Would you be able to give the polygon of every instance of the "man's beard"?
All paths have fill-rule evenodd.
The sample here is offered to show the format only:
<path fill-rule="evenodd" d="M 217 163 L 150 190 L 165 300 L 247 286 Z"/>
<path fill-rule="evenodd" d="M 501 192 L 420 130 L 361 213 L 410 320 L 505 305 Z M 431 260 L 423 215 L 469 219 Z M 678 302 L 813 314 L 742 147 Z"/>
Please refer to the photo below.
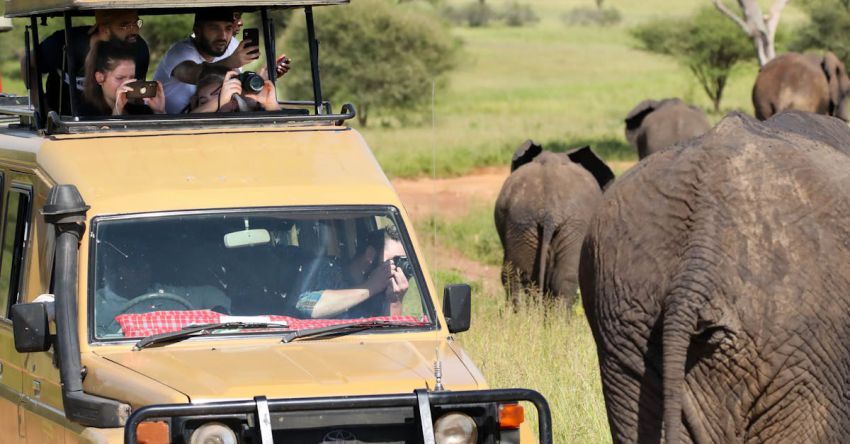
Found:
<path fill-rule="evenodd" d="M 219 57 L 223 56 L 227 49 L 228 45 L 223 45 L 223 50 L 216 50 L 209 41 L 202 38 L 196 38 L 196 44 L 198 48 L 202 53 L 215 57 Z"/>

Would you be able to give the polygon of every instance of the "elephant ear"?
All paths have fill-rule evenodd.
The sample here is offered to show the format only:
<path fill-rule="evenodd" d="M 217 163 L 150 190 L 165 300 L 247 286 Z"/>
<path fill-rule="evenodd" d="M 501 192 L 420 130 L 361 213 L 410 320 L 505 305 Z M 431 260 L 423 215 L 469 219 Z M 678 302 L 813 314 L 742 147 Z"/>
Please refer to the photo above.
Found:
<path fill-rule="evenodd" d="M 841 81 L 843 69 L 843 65 L 834 53 L 828 51 L 824 56 L 821 63 L 821 67 L 826 77 L 829 91 L 829 114 L 834 116 L 841 98 Z"/>
<path fill-rule="evenodd" d="M 659 106 L 660 101 L 654 100 L 644 100 L 632 109 L 625 118 L 625 135 L 630 144 L 635 145 L 637 135 L 637 131 L 641 126 L 644 119 L 647 115 L 655 111 Z"/>
<path fill-rule="evenodd" d="M 518 168 L 530 162 L 542 152 L 542 146 L 534 143 L 531 139 L 528 139 L 516 150 L 512 158 L 511 165 L 511 172 L 515 171 Z"/>
<path fill-rule="evenodd" d="M 585 146 L 574 150 L 567 153 L 568 157 L 575 163 L 579 164 L 592 174 L 597 181 L 601 190 L 605 190 L 609 184 L 613 181 L 615 176 L 612 171 L 602 159 L 595 154 L 589 146 Z"/>

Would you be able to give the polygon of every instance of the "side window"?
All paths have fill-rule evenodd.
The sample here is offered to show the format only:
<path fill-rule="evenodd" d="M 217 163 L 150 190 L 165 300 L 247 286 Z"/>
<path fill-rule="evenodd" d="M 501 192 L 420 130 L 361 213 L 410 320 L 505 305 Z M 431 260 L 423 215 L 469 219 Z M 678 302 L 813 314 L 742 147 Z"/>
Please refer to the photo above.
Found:
<path fill-rule="evenodd" d="M 32 192 L 28 187 L 14 185 L 6 195 L 6 210 L 4 214 L 4 224 L 2 240 L 2 255 L 0 255 L 0 307 L 3 317 L 7 317 L 10 305 L 17 302 L 19 298 L 23 266 L 23 261 L 29 234 L 31 210 L 30 206 Z"/>

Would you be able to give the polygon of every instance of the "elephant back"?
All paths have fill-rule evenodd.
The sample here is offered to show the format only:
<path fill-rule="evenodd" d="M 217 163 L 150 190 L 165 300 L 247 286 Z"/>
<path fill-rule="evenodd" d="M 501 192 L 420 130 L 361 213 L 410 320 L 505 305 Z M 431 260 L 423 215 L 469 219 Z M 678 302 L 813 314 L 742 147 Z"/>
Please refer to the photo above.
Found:
<path fill-rule="evenodd" d="M 829 85 L 820 62 L 822 58 L 798 53 L 785 53 L 773 59 L 760 70 L 753 87 L 752 98 L 756 117 L 760 120 L 764 120 L 783 110 L 793 109 L 821 114 L 828 114 L 830 98 Z"/>
<path fill-rule="evenodd" d="M 842 398 L 850 389 L 850 350 L 843 346 L 850 323 L 850 161 L 846 148 L 850 133 L 822 117 L 804 113 L 785 115 L 764 123 L 734 112 L 702 137 L 654 155 L 637 165 L 608 189 L 588 229 L 582 250 L 579 277 L 585 311 L 597 345 L 605 398 L 614 441 L 660 442 L 662 429 L 689 435 L 683 442 L 756 440 L 772 430 L 787 430 L 796 441 L 847 442 L 850 429 L 835 424 L 850 424 L 850 407 Z M 836 406 L 802 425 L 786 419 L 821 405 Z M 787 393 L 780 406 L 757 401 L 780 393 L 790 384 L 807 387 L 806 394 Z M 675 428 L 675 422 L 685 422 L 686 427 Z"/>

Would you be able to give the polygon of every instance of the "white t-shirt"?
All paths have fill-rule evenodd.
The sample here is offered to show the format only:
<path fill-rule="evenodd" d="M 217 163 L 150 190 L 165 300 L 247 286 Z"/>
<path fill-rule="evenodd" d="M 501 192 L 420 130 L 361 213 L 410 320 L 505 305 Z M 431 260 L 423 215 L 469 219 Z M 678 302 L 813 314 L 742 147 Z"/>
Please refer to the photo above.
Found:
<path fill-rule="evenodd" d="M 177 66 L 186 61 L 191 61 L 199 64 L 206 61 L 197 50 L 190 37 L 173 44 L 167 51 L 161 60 L 154 74 L 154 80 L 162 82 L 166 99 L 166 111 L 171 114 L 180 113 L 189 103 L 192 96 L 196 90 L 196 86 L 181 82 L 172 77 L 172 73 Z M 213 63 L 225 59 L 234 53 L 240 43 L 233 37 L 224 54 L 213 59 Z"/>

